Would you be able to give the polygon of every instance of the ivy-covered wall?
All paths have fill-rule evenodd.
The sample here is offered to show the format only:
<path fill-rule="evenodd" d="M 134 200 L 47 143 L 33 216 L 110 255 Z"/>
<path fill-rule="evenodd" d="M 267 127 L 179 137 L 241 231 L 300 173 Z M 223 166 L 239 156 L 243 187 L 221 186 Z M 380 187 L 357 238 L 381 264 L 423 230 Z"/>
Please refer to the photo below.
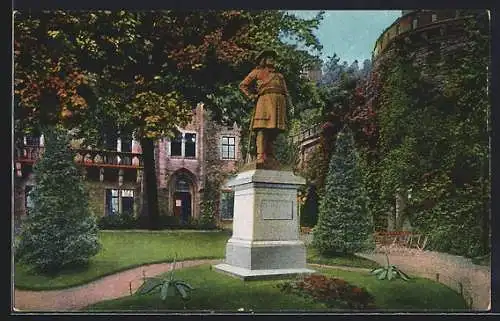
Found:
<path fill-rule="evenodd" d="M 90 179 L 85 179 L 84 183 L 89 195 L 89 205 L 92 211 L 92 213 L 98 217 L 104 216 L 106 207 L 106 189 L 129 189 L 134 190 L 134 212 L 137 216 L 140 210 L 141 192 L 140 184 L 135 182 L 124 181 L 120 187 L 118 182 L 101 181 Z M 26 214 L 25 193 L 25 189 L 27 185 L 32 186 L 36 185 L 35 178 L 31 172 L 27 177 L 21 179 L 16 179 L 14 186 L 14 195 L 15 223 L 17 224 L 20 218 Z"/>
<path fill-rule="evenodd" d="M 490 181 L 489 172 L 489 134 L 488 123 L 490 107 L 487 90 L 487 68 L 489 64 L 489 37 L 487 16 L 483 14 L 472 18 L 453 21 L 443 27 L 419 31 L 394 41 L 386 51 L 375 60 L 371 78 L 373 95 L 368 98 L 376 114 L 377 136 L 376 148 L 363 151 L 363 166 L 365 181 L 375 213 L 375 224 L 378 229 L 386 229 L 388 216 L 394 216 L 396 195 L 406 203 L 401 213 L 411 224 L 412 228 L 428 235 L 430 248 L 459 255 L 473 256 L 487 253 L 490 247 L 489 200 Z M 397 229 L 402 229 L 403 219 L 392 217 Z"/>
<path fill-rule="evenodd" d="M 125 182 L 120 187 L 117 182 L 113 182 L 85 180 L 84 182 L 86 187 L 89 194 L 89 205 L 93 212 L 96 216 L 100 217 L 105 215 L 106 205 L 106 189 L 129 189 L 134 190 L 134 214 L 139 216 L 140 208 L 141 191 L 140 184 L 131 182 Z"/>
<path fill-rule="evenodd" d="M 207 226 L 224 225 L 220 218 L 219 211 L 220 195 L 222 186 L 228 177 L 236 172 L 238 163 L 241 159 L 240 144 L 240 130 L 237 126 L 229 127 L 224 127 L 212 121 L 209 113 L 205 113 L 204 155 L 205 160 L 203 180 L 204 184 L 203 193 L 201 197 L 200 209 L 200 224 Z M 222 160 L 220 150 L 220 142 L 223 134 L 230 134 L 237 137 L 236 144 L 236 160 Z"/>

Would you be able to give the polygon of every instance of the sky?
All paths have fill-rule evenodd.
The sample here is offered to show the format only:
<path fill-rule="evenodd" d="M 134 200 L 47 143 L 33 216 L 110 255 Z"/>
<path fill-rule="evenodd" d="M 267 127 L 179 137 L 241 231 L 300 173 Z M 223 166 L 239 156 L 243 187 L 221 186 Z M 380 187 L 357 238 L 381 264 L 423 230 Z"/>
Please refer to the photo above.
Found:
<path fill-rule="evenodd" d="M 401 10 L 336 10 L 325 12 L 324 18 L 316 34 L 323 47 L 322 59 L 325 60 L 327 56 L 332 56 L 334 52 L 339 56 L 341 62 L 346 61 L 350 64 L 355 60 L 362 64 L 363 60 L 370 59 L 375 42 L 382 32 L 396 20 L 401 14 Z M 304 10 L 302 11 L 289 11 L 303 18 L 311 18 L 320 11 L 312 11 Z"/>

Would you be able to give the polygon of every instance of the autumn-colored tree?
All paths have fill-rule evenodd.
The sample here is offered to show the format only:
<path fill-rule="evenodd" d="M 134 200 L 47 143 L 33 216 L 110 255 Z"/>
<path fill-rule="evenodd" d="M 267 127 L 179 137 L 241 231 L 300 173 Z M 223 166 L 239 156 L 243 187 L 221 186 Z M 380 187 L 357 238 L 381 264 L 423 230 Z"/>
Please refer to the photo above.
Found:
<path fill-rule="evenodd" d="M 58 123 L 79 127 L 90 143 L 92 134 L 99 134 L 104 124 L 123 133 L 134 132 L 143 147 L 145 187 L 151 227 L 155 227 L 158 215 L 154 155 L 154 139 L 172 134 L 176 128 L 186 126 L 195 103 L 205 101 L 217 120 L 226 114 L 226 120 L 242 122 L 249 112 L 237 90 L 237 84 L 254 64 L 253 58 L 264 47 L 276 49 L 280 54 L 279 63 L 290 84 L 290 91 L 297 100 L 307 99 L 304 82 L 298 77 L 302 68 L 316 60 L 310 53 L 285 42 L 283 36 L 295 38 L 307 48 L 320 49 L 319 43 L 312 31 L 318 27 L 322 15 L 310 20 L 303 20 L 282 11 L 163 11 L 120 11 L 68 12 L 64 11 L 20 12 L 15 16 L 15 88 L 17 129 L 30 130 L 39 124 Z M 106 124 L 95 120 L 107 120 Z"/>

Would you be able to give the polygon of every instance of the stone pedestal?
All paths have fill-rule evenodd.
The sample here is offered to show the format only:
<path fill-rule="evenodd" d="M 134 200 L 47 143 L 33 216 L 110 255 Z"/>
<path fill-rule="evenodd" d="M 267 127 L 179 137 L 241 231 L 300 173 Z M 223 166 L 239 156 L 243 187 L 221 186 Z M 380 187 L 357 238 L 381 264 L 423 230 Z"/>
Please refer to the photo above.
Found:
<path fill-rule="evenodd" d="M 306 252 L 304 243 L 299 238 L 299 225 L 297 209 L 297 190 L 299 186 L 305 184 L 305 179 L 295 176 L 292 172 L 284 171 L 256 169 L 243 172 L 226 184 L 235 191 L 234 202 L 233 234 L 226 246 L 226 255 L 225 262 L 214 267 L 217 270 L 244 279 L 255 279 L 278 278 L 306 273 L 313 273 L 314 271 L 306 268 Z"/>

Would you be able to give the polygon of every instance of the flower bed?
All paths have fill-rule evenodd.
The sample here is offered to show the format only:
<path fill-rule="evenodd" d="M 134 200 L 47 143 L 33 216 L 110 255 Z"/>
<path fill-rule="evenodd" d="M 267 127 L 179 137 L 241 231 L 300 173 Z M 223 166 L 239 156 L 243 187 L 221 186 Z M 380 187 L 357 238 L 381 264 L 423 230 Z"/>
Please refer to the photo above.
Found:
<path fill-rule="evenodd" d="M 331 278 L 318 274 L 314 274 L 294 281 L 288 281 L 277 285 L 283 293 L 291 293 L 310 298 L 324 303 L 331 308 L 350 309 L 355 309 L 359 310 L 366 309 L 375 309 L 374 297 L 364 289 L 350 284 L 344 280 L 337 278 Z"/>

